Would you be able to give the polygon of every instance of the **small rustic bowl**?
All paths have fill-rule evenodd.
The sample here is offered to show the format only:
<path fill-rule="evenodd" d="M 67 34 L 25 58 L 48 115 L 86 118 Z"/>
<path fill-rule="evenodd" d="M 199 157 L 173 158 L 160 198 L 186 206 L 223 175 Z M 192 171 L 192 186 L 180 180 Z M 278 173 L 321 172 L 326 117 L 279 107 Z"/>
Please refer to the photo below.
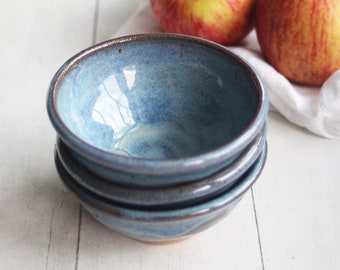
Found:
<path fill-rule="evenodd" d="M 212 175 L 202 180 L 196 181 L 192 183 L 160 188 L 138 188 L 121 186 L 108 181 L 94 174 L 72 157 L 69 149 L 58 137 L 56 145 L 56 150 L 59 158 L 63 166 L 77 183 L 85 188 L 98 195 L 105 198 L 124 205 L 141 209 L 149 209 L 166 210 L 190 206 L 205 201 L 225 192 L 229 188 L 250 168 L 263 150 L 266 140 L 266 134 L 267 130 L 266 124 L 262 131 L 257 135 L 255 139 L 237 159 L 232 164 Z"/>
<path fill-rule="evenodd" d="M 174 210 L 156 211 L 148 211 L 125 207 L 103 198 L 89 191 L 78 184 L 68 173 L 56 155 L 56 165 L 62 180 L 67 187 L 80 199 L 83 205 L 95 219 L 112 229 L 124 235 L 137 240 L 154 243 L 167 243 L 183 239 L 200 232 L 210 227 L 231 212 L 231 211 L 251 187 L 259 176 L 265 163 L 266 155 L 266 147 L 257 161 L 237 183 L 229 190 L 217 197 L 206 202 L 189 207 Z"/>
<path fill-rule="evenodd" d="M 223 46 L 198 38 L 172 34 L 146 34 L 118 38 L 98 44 L 79 53 L 66 62 L 59 70 L 51 81 L 47 99 L 47 108 L 50 119 L 59 136 L 73 151 L 74 157 L 96 174 L 104 178 L 120 184 L 144 187 L 161 187 L 196 181 L 212 174 L 232 163 L 246 148 L 262 128 L 267 116 L 268 100 L 266 93 L 256 73 L 245 61 Z"/>

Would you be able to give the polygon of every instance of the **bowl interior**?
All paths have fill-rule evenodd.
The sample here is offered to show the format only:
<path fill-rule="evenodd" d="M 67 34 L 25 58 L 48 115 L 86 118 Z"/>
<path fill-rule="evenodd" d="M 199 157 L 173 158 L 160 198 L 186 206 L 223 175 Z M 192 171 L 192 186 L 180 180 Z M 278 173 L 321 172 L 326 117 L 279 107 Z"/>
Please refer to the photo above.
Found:
<path fill-rule="evenodd" d="M 211 45 L 189 39 L 153 38 L 149 37 L 116 41 L 98 46 L 79 54 L 63 66 L 55 86 L 55 108 L 62 123 L 74 135 L 88 144 L 105 151 L 121 155 L 152 159 L 165 159 L 195 156 L 215 149 L 229 142 L 242 133 L 253 120 L 260 106 L 260 94 L 256 80 L 247 67 L 242 64 L 240 60 L 218 45 L 213 50 Z"/>

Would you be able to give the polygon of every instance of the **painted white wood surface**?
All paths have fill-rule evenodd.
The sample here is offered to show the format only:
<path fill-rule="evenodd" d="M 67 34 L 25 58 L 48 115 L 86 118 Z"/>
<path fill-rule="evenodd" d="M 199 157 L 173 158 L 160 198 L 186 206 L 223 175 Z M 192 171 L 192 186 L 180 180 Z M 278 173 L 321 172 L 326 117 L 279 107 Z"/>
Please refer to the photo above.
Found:
<path fill-rule="evenodd" d="M 188 269 L 340 269 L 340 175 L 340 141 L 322 139 L 292 125 L 276 114 L 270 114 L 268 139 L 269 151 L 267 164 L 261 177 L 253 189 L 227 218 L 207 231 L 186 241 L 171 245 L 160 246 L 146 245 L 123 237 L 102 226 L 87 214 L 80 206 L 78 200 L 63 187 L 54 167 L 53 154 L 55 134 L 46 114 L 45 101 L 49 81 L 63 62 L 75 53 L 95 43 L 108 39 L 135 10 L 142 1 L 138 0 L 74 0 L 70 1 L 14 0 L 0 2 L 0 175 L 0 269 Z"/>
<path fill-rule="evenodd" d="M 268 142 L 270 149 L 265 170 L 261 179 L 254 188 L 255 199 L 262 246 L 265 269 L 340 269 L 340 140 L 331 140 L 320 138 L 290 124 L 278 116 L 273 114 L 270 118 L 269 135 Z"/>

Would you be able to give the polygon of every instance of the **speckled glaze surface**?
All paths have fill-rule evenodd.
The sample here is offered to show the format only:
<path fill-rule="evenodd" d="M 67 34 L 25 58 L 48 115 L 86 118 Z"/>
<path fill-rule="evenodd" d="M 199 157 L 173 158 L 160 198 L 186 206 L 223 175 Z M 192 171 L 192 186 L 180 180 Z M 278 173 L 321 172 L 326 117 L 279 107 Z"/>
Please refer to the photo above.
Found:
<path fill-rule="evenodd" d="M 260 175 L 266 159 L 266 147 L 256 162 L 238 182 L 229 190 L 217 197 L 206 202 L 189 207 L 166 211 L 146 211 L 130 208 L 120 206 L 110 201 L 98 196 L 82 187 L 68 174 L 66 169 L 62 165 L 57 156 L 55 160 L 60 175 L 65 185 L 78 196 L 84 206 L 95 219 L 112 229 L 128 237 L 145 242 L 160 243 L 183 239 L 207 229 L 230 213 L 235 206 L 255 182 Z"/>
<path fill-rule="evenodd" d="M 76 160 L 72 156 L 67 147 L 60 139 L 57 140 L 56 149 L 59 158 L 63 166 L 72 177 L 80 185 L 94 193 L 107 199 L 112 200 L 118 203 L 133 207 L 137 207 L 140 209 L 152 209 L 163 210 L 174 209 L 180 207 L 187 207 L 207 200 L 213 197 L 223 193 L 235 183 L 253 164 L 263 150 L 266 140 L 267 128 L 266 124 L 260 133 L 257 135 L 255 139 L 240 156 L 237 160 L 227 167 L 208 177 L 202 180 L 191 183 L 168 187 L 158 188 L 138 188 L 121 186 L 108 181 L 94 174 Z"/>
<path fill-rule="evenodd" d="M 81 52 L 73 57 L 64 64 L 52 79 L 48 93 L 47 106 L 50 119 L 60 137 L 74 152 L 74 156 L 95 173 L 107 179 L 125 184 L 140 186 L 164 186 L 201 179 L 217 171 L 231 163 L 247 146 L 255 137 L 265 122 L 268 106 L 268 98 L 257 76 L 245 61 L 222 46 L 197 38 L 171 34 L 146 34 L 119 38 L 102 43 Z"/>

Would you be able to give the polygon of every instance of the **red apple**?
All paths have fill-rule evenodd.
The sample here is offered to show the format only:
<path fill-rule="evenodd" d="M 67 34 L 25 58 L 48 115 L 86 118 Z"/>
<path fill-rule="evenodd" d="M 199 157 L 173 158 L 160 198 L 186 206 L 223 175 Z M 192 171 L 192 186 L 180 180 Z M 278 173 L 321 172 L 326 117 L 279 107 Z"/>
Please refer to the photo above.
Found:
<path fill-rule="evenodd" d="M 250 31 L 254 25 L 255 4 L 256 0 L 150 0 L 151 8 L 165 31 L 196 36 L 207 39 L 225 45 L 232 45 L 243 39 Z"/>
<path fill-rule="evenodd" d="M 264 56 L 270 64 L 286 77 L 292 81 L 307 85 L 319 86 L 334 72 L 340 68 L 340 0 L 258 0 L 256 14 L 255 23 L 258 39 L 260 45 Z"/>

